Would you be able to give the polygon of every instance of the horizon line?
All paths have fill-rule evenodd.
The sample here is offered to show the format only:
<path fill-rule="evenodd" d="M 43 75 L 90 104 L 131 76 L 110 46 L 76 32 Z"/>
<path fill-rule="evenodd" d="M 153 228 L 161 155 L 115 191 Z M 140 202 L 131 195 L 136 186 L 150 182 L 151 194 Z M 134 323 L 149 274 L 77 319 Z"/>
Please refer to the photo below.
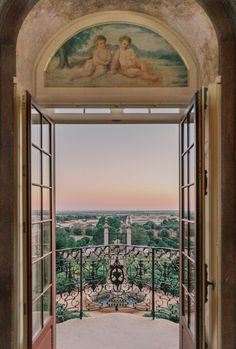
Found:
<path fill-rule="evenodd" d="M 138 211 L 179 211 L 179 209 L 56 209 L 56 212 L 60 211 L 69 212 L 73 211 L 80 212 L 89 212 L 100 211 L 98 212 L 104 211 L 102 212 L 117 211 L 121 212 L 124 211 L 129 211 L 133 212 Z"/>

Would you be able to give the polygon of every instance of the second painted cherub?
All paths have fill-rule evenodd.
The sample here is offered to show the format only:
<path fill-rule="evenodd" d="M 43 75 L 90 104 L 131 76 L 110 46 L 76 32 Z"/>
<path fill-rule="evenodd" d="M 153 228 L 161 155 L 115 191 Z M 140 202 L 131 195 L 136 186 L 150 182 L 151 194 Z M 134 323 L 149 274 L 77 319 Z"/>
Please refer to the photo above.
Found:
<path fill-rule="evenodd" d="M 137 58 L 137 57 L 134 51 L 131 47 L 132 39 L 128 36 L 124 36 L 120 37 L 119 42 L 119 48 L 115 52 L 112 61 L 111 69 L 113 74 L 120 73 L 125 76 L 131 78 L 139 78 L 144 80 L 148 80 L 155 81 L 161 80 L 161 74 L 159 73 L 149 71 L 147 66 L 145 62 Z"/>

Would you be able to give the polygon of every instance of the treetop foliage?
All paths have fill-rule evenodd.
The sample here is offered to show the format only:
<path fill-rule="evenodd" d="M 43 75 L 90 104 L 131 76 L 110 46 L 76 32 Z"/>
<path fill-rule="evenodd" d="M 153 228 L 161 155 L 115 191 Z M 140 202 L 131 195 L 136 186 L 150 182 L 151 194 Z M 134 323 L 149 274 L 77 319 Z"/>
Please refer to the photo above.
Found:
<path fill-rule="evenodd" d="M 114 241 L 118 239 L 122 243 L 126 244 L 126 228 L 123 223 L 125 222 L 126 218 L 125 216 L 114 215 L 109 217 L 101 216 L 98 221 L 96 227 L 90 225 L 83 229 L 80 226 L 57 228 L 56 233 L 56 249 L 79 247 L 90 245 L 102 245 L 104 242 L 104 226 L 107 221 L 109 232 L 109 243 L 114 243 Z M 159 225 L 152 221 L 148 221 L 144 224 L 134 223 L 131 224 L 132 244 L 137 245 L 144 245 L 156 247 L 169 247 L 179 249 L 179 221 L 175 218 L 170 218 L 168 219 L 164 219 Z M 80 215 L 67 215 L 59 218 L 58 222 L 63 222 L 74 219 L 85 219 L 86 215 Z M 73 236 L 81 236 L 81 239 L 77 240 Z M 92 215 L 88 215 L 90 220 Z M 98 216 L 93 216 L 94 220 Z"/>

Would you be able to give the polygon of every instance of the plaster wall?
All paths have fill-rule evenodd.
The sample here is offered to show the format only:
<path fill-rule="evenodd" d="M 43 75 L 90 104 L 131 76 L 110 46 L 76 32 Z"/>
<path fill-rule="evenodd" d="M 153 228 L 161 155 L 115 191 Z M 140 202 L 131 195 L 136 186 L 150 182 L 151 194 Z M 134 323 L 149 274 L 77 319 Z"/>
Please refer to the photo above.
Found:
<path fill-rule="evenodd" d="M 236 12 L 236 0 L 230 0 L 230 1 L 232 4 Z"/>
<path fill-rule="evenodd" d="M 0 14 L 3 8 L 7 2 L 7 0 L 1 0 L 0 3 Z"/>
<path fill-rule="evenodd" d="M 33 71 L 38 54 L 42 49 L 47 41 L 53 36 L 64 26 L 68 25 L 72 21 L 86 15 L 111 10 L 119 10 L 134 11 L 152 16 L 168 25 L 173 30 L 174 30 L 184 38 L 197 57 L 200 68 L 200 83 L 206 85 L 214 81 L 218 73 L 218 44 L 216 34 L 212 24 L 202 8 L 197 4 L 195 0 L 118 0 L 89 0 L 85 2 L 84 0 L 40 0 L 26 18 L 22 26 L 18 37 L 17 46 L 17 76 L 27 90 L 33 93 Z"/>

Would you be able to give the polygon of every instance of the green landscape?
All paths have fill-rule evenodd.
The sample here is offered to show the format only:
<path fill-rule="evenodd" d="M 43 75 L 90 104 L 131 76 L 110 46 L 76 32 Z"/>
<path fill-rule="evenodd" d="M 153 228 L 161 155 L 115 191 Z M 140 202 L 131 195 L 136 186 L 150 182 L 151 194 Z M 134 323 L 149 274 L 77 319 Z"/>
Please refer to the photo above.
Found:
<path fill-rule="evenodd" d="M 56 248 L 60 249 L 99 245 L 104 244 L 104 226 L 106 222 L 109 227 L 109 243 L 112 244 L 117 240 L 122 244 L 126 244 L 126 221 L 128 216 L 132 215 L 131 230 L 131 237 L 132 245 L 138 245 L 165 248 L 170 248 L 179 249 L 179 224 L 178 217 L 175 211 L 165 211 L 167 212 L 158 211 L 154 213 L 139 211 L 141 212 L 58 212 L 56 216 L 57 225 L 56 230 Z M 143 220 L 140 222 L 138 218 L 142 216 Z M 156 218 L 152 220 L 153 216 Z M 156 222 L 158 218 L 158 224 Z"/>

